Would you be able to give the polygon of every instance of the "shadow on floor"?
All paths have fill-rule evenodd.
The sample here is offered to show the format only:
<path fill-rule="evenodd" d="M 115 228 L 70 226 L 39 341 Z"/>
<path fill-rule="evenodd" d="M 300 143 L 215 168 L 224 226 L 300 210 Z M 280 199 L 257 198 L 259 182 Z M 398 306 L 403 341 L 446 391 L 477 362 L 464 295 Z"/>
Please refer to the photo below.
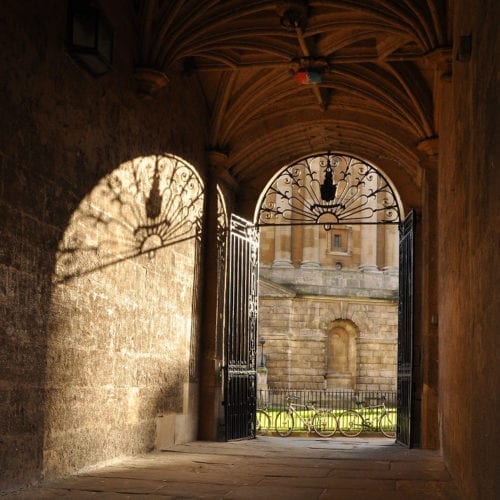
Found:
<path fill-rule="evenodd" d="M 251 440 L 226 443 L 212 442 L 195 442 L 148 454 L 118 461 L 80 474 L 56 483 L 46 484 L 30 490 L 8 494 L 6 498 L 25 499 L 70 498 L 75 499 L 93 498 L 98 499 L 184 499 L 191 498 L 273 500 L 316 499 L 381 499 L 386 500 L 461 499 L 438 452 L 426 450 L 408 450 L 385 438 L 279 438 L 266 436 Z"/>

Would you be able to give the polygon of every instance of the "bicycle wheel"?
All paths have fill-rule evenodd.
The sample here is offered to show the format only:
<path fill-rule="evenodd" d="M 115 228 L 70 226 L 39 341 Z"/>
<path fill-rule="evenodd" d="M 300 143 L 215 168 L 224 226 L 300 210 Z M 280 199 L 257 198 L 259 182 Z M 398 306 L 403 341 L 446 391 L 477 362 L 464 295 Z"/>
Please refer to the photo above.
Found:
<path fill-rule="evenodd" d="M 396 425 L 394 417 L 387 412 L 386 412 L 381 415 L 379 422 L 379 428 L 383 435 L 389 438 L 396 438 Z"/>
<path fill-rule="evenodd" d="M 275 427 L 276 431 L 280 436 L 285 437 L 289 436 L 292 432 L 294 427 L 294 419 L 292 414 L 285 410 L 282 410 L 277 414 L 275 422 Z"/>
<path fill-rule="evenodd" d="M 262 410 L 256 410 L 256 435 L 264 435 L 269 433 L 271 429 L 271 420 L 269 415 L 266 411 Z"/>
<path fill-rule="evenodd" d="M 334 435 L 337 430 L 338 426 L 337 418 L 333 412 L 324 410 L 326 411 L 320 411 L 315 414 L 312 421 L 312 425 L 315 431 L 319 436 L 324 437 L 330 437 Z"/>
<path fill-rule="evenodd" d="M 341 414 L 339 420 L 339 429 L 342 434 L 347 437 L 354 437 L 358 436 L 361 432 L 363 428 L 363 419 L 361 415 L 356 411 L 348 410 Z"/>

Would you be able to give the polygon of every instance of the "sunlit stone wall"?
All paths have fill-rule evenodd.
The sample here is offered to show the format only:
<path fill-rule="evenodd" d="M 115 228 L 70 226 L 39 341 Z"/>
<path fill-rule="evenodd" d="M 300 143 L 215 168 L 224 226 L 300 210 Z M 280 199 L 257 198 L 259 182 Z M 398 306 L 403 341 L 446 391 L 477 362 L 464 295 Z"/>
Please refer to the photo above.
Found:
<path fill-rule="evenodd" d="M 188 414 L 189 409 L 183 405 L 184 392 L 189 390 L 189 347 L 191 338 L 192 280 L 186 279 L 193 275 L 194 259 L 193 244 L 185 244 L 160 251 L 151 259 L 146 255 L 74 279 L 55 288 L 49 327 L 50 335 L 47 348 L 46 425 L 44 444 L 44 469 L 46 474 L 65 472 L 68 468 L 77 469 L 92 461 L 104 460 L 114 456 L 143 451 L 153 447 L 155 436 L 155 417 L 159 414 Z M 192 426 L 185 439 L 194 437 L 194 430 Z"/>
<path fill-rule="evenodd" d="M 396 391 L 398 264 L 397 225 L 372 226 L 374 231 L 364 231 L 364 225 L 343 225 L 325 231 L 322 226 L 313 227 L 316 231 L 309 250 L 305 250 L 304 228 L 300 226 L 289 227 L 281 247 L 288 259 L 276 260 L 276 237 L 284 237 L 282 226 L 261 227 L 259 335 L 266 340 L 265 351 L 267 358 L 267 382 L 270 387 L 300 389 Z M 304 262 L 304 253 L 315 256 L 316 260 Z"/>
<path fill-rule="evenodd" d="M 113 70 L 102 78 L 93 78 L 76 65 L 65 51 L 66 2 L 24 2 L 8 2 L 0 6 L 5 21 L 0 31 L 2 118 L 0 129 L 0 492 L 34 482 L 46 475 L 64 474 L 124 454 L 151 449 L 155 439 L 155 422 L 168 420 L 165 439 L 189 439 L 192 435 L 197 383 L 189 377 L 188 358 L 191 339 L 194 250 L 192 241 L 158 250 L 151 259 L 145 254 L 60 283 L 55 278 L 56 260 L 60 245 L 82 200 L 111 172 L 129 160 L 154 154 L 173 153 L 201 171 L 204 166 L 206 120 L 204 102 L 195 81 L 173 74 L 160 99 L 140 99 L 133 76 L 134 56 L 128 41 L 134 38 L 133 26 L 105 3 L 116 34 Z"/>
<path fill-rule="evenodd" d="M 270 388 L 392 391 L 396 390 L 397 306 L 396 301 L 313 296 L 277 295 L 275 285 L 261 282 L 259 335 L 266 340 L 264 353 L 266 357 L 267 381 Z M 344 328 L 347 324 L 347 335 L 353 337 L 349 347 L 332 352 L 330 338 L 336 326 Z"/>
<path fill-rule="evenodd" d="M 195 306 L 194 283 L 198 239 L 197 228 L 202 216 L 203 187 L 194 171 L 177 158 L 152 156 L 127 162 L 102 180 L 82 202 L 73 215 L 59 247 L 57 258 L 47 346 L 45 431 L 43 464 L 47 476 L 83 467 L 90 459 L 100 461 L 113 456 L 130 454 L 153 448 L 156 434 L 157 415 L 162 423 L 170 416 L 174 416 L 166 430 L 162 424 L 162 434 L 170 434 L 170 442 L 193 440 L 196 435 L 196 373 L 190 373 L 190 364 L 194 367 L 197 338 L 192 322 L 192 313 Z"/>

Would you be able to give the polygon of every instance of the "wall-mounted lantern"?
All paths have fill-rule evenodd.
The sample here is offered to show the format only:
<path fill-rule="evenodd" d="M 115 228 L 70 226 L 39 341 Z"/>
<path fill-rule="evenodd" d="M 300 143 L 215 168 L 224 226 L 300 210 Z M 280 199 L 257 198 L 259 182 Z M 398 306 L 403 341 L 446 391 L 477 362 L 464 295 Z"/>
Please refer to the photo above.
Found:
<path fill-rule="evenodd" d="M 82 0 L 69 0 L 68 5 L 67 38 L 67 49 L 73 59 L 95 77 L 100 76 L 111 70 L 113 47 L 113 33 L 111 25 L 104 15 L 103 12 L 89 2 Z"/>

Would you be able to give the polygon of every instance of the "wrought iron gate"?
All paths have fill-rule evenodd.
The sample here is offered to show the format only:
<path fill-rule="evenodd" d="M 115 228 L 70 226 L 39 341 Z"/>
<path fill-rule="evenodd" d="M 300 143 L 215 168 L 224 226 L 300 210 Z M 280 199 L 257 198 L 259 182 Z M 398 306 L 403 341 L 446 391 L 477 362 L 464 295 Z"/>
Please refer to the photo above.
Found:
<path fill-rule="evenodd" d="M 226 325 L 224 402 L 225 408 L 225 432 L 226 440 L 246 439 L 255 437 L 256 382 L 256 352 L 258 293 L 258 256 L 259 242 L 257 229 L 249 222 L 233 214 L 230 222 Z"/>
<path fill-rule="evenodd" d="M 397 386 L 398 400 L 397 411 L 398 415 L 397 440 L 400 444 L 411 447 L 413 443 L 412 426 L 412 410 L 413 388 L 412 372 L 413 358 L 413 337 L 414 315 L 413 301 L 414 297 L 414 235 L 416 219 L 416 214 L 412 210 L 400 225 L 399 262 L 399 297 L 398 320 L 398 371 Z"/>
<path fill-rule="evenodd" d="M 413 445 L 416 426 L 412 426 L 413 400 L 414 396 L 413 385 L 414 269 L 414 236 L 416 217 L 411 211 L 402 223 L 401 219 L 400 202 L 388 179 L 374 167 L 353 157 L 330 152 L 305 158 L 292 164 L 280 172 L 263 195 L 256 217 L 257 226 L 285 225 L 283 226 L 322 224 L 326 231 L 340 225 L 371 224 L 400 224 L 400 243 L 398 331 L 398 418 L 397 441 L 409 447 Z"/>

